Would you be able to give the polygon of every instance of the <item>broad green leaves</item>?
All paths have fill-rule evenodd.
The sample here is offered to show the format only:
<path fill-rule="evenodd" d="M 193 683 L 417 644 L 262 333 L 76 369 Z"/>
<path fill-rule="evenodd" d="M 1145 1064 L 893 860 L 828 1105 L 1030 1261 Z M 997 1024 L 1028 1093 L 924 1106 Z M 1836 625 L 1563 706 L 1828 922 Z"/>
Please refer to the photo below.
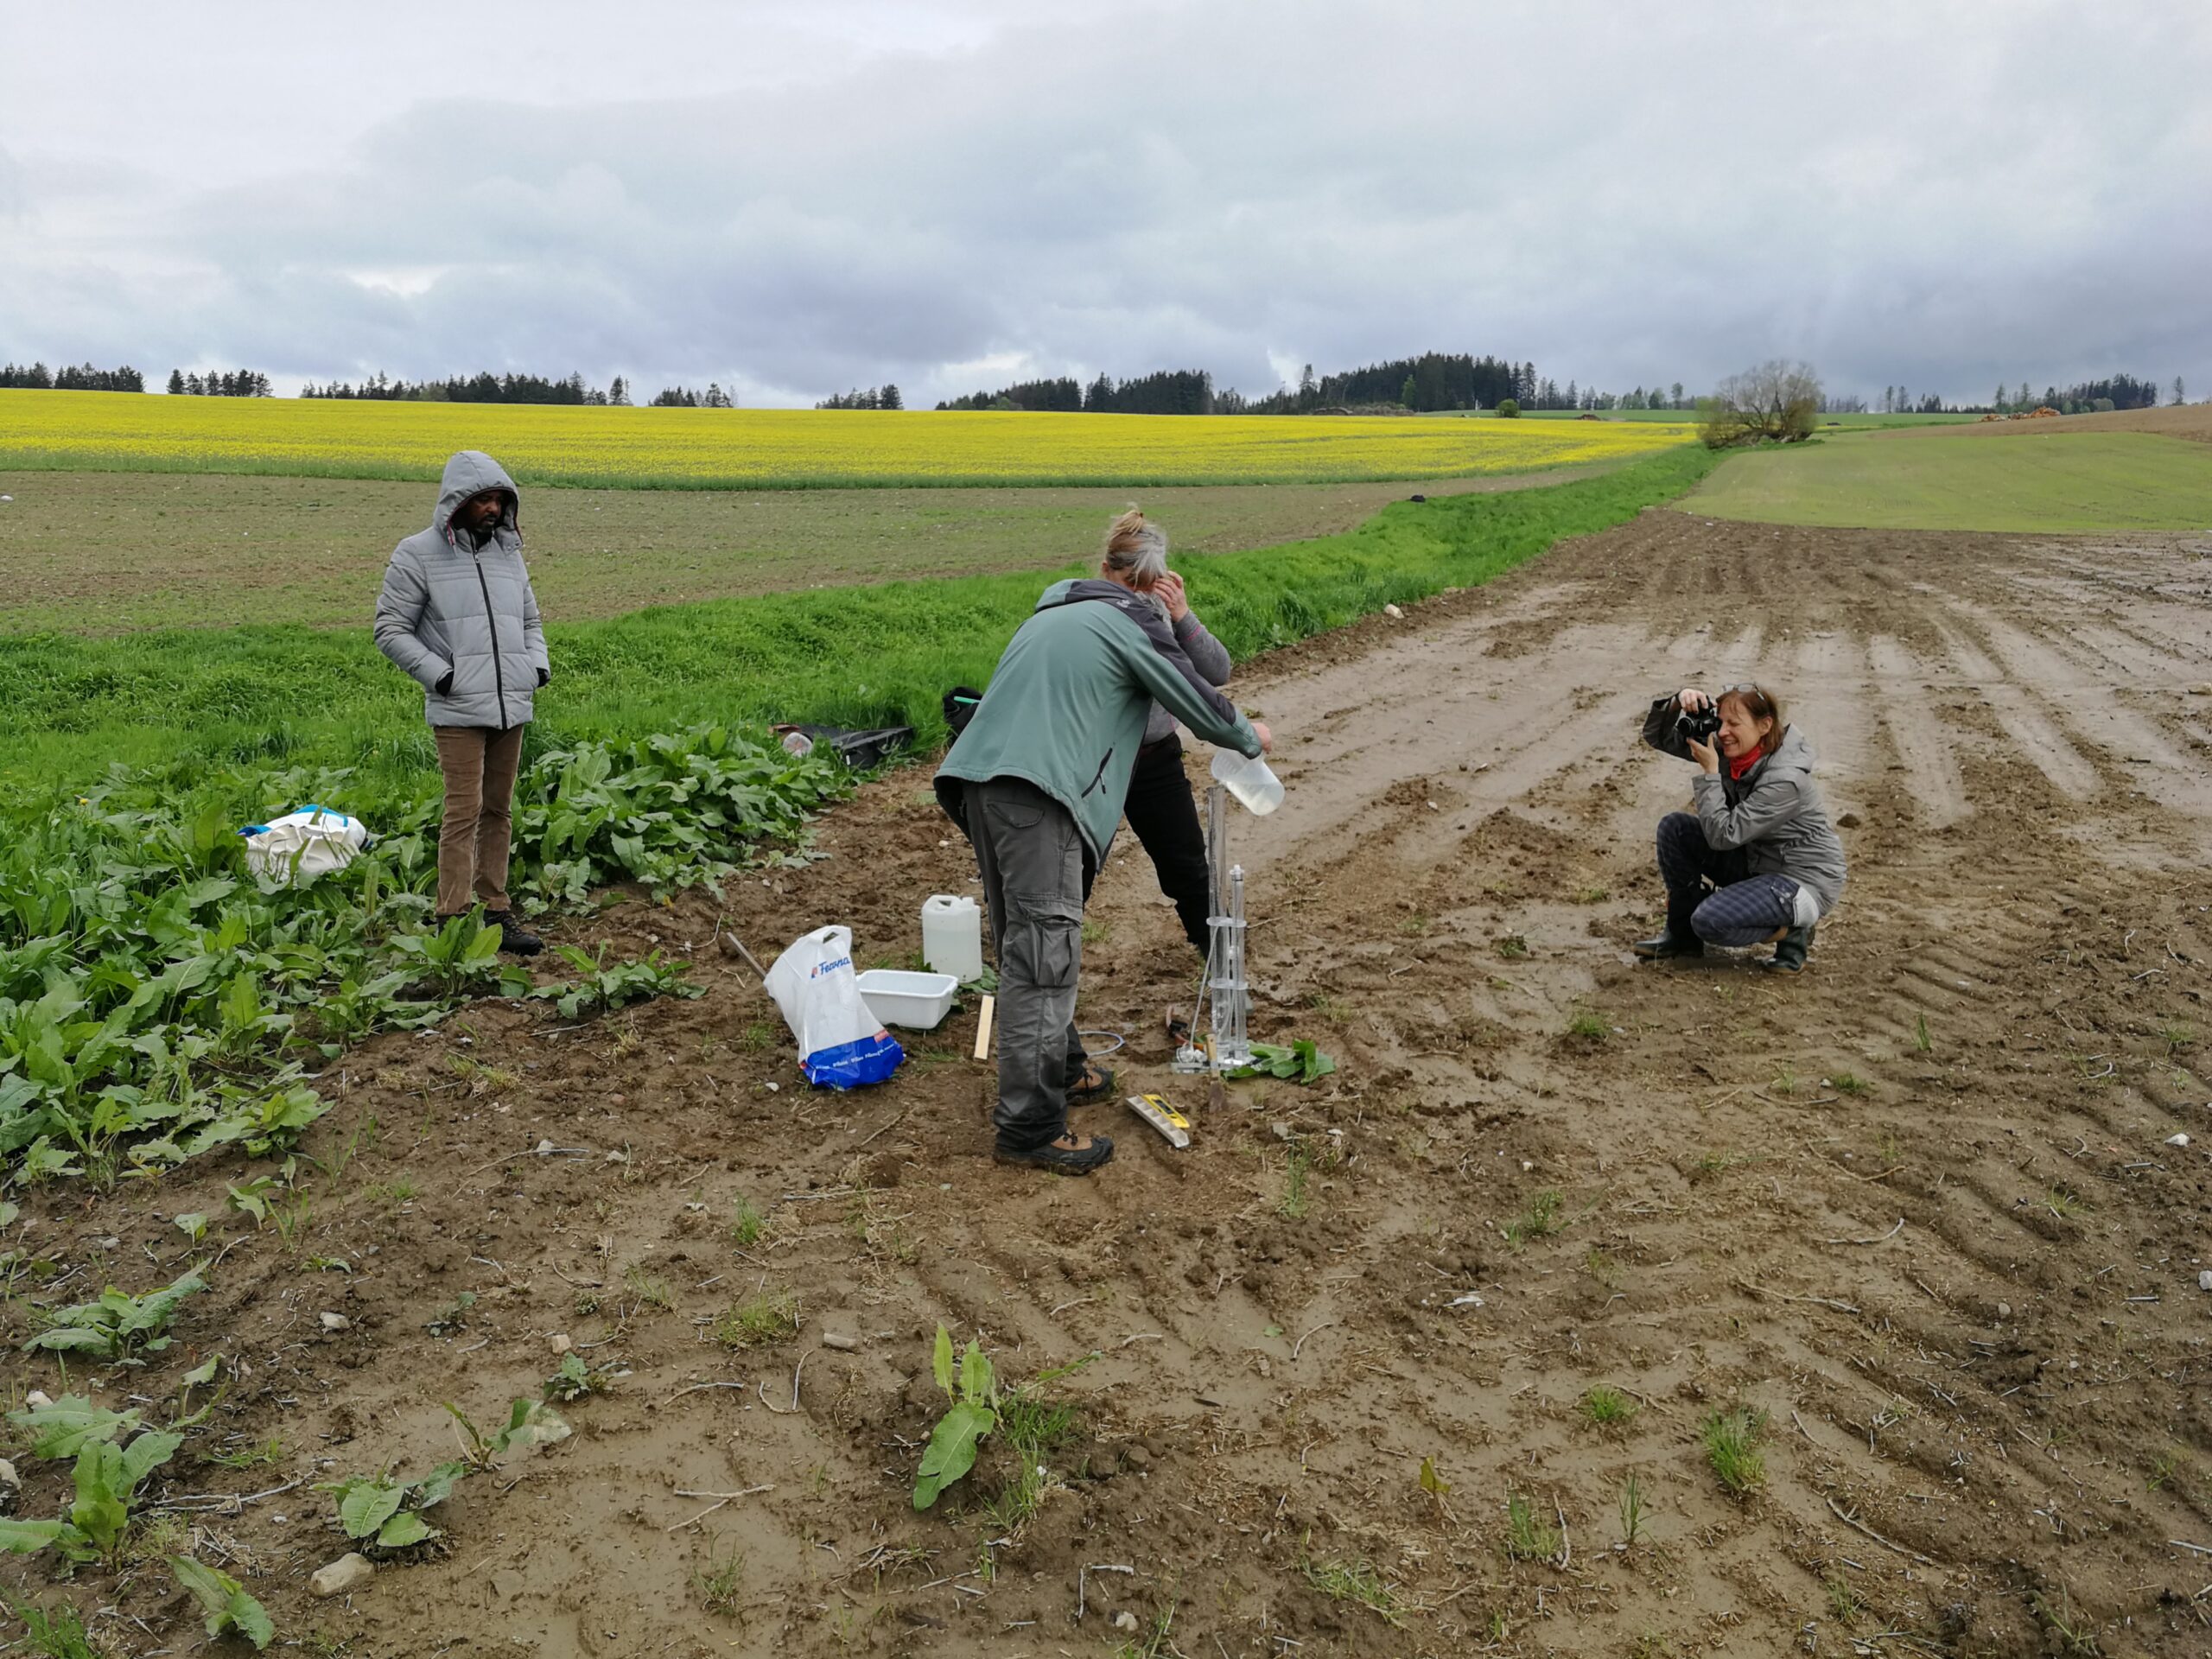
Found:
<path fill-rule="evenodd" d="M 178 1306 L 187 1298 L 207 1288 L 198 1274 L 188 1272 L 168 1287 L 136 1298 L 111 1286 L 95 1301 L 47 1311 L 43 1315 L 48 1328 L 26 1341 L 24 1348 L 88 1353 L 128 1364 L 143 1363 L 137 1355 L 162 1351 L 172 1341 L 164 1333 Z"/>
<path fill-rule="evenodd" d="M 238 1581 L 224 1573 L 183 1556 L 171 1556 L 168 1560 L 180 1584 L 196 1599 L 205 1617 L 205 1630 L 211 1638 L 233 1633 L 246 1638 L 257 1650 L 265 1649 L 274 1637 L 274 1625 L 264 1608 Z"/>
<path fill-rule="evenodd" d="M 399 1510 L 407 1494 L 406 1485 L 378 1478 L 351 1482 L 340 1497 L 339 1513 L 341 1525 L 348 1536 L 357 1539 L 375 1537 Z"/>
<path fill-rule="evenodd" d="M 137 1410 L 116 1413 L 92 1405 L 87 1396 L 65 1396 L 45 1406 L 20 1409 L 9 1414 L 8 1421 L 31 1431 L 35 1437 L 33 1449 L 40 1457 L 53 1459 L 73 1458 L 88 1441 L 109 1441 L 138 1428 L 142 1418 Z"/>
<path fill-rule="evenodd" d="M 553 1001 L 562 1018 L 573 1020 L 663 995 L 693 999 L 704 995 L 704 988 L 684 977 L 685 962 L 664 960 L 661 952 L 654 950 L 639 960 L 607 964 L 607 947 L 602 944 L 596 956 L 574 946 L 559 946 L 556 951 L 582 975 L 577 982 L 545 985 L 527 993 L 534 997 Z"/>
<path fill-rule="evenodd" d="M 212 1149 L 236 1145 L 254 1156 L 285 1151 L 324 1109 L 296 1061 L 334 1054 L 375 1031 L 432 1024 L 460 997 L 499 987 L 498 934 L 467 917 L 426 934 L 439 803 L 434 791 L 379 799 L 339 772 L 216 772 L 197 764 L 127 774 L 8 813 L 0 842 L 0 1173 L 27 1181 L 152 1174 Z M 800 760 L 723 727 L 705 726 L 620 744 L 588 744 L 543 755 L 519 780 L 515 805 L 518 892 L 552 904 L 580 902 L 609 881 L 680 887 L 725 874 L 763 838 L 792 838 L 812 810 L 851 786 L 845 768 L 828 754 Z M 237 826 L 305 798 L 340 802 L 376 826 L 381 837 L 346 868 L 307 886 L 253 880 L 245 870 Z M 640 964 L 592 964 L 578 1010 L 689 991 L 677 965 L 651 958 Z"/>
<path fill-rule="evenodd" d="M 1300 1039 L 1287 1046 L 1255 1042 L 1250 1044 L 1255 1063 L 1227 1075 L 1242 1077 L 1270 1076 L 1306 1084 L 1336 1072 L 1335 1059 L 1319 1051 L 1313 1040 Z"/>
<path fill-rule="evenodd" d="M 932 1376 L 952 1403 L 937 1424 L 919 1464 L 912 1503 L 917 1511 L 931 1509 L 944 1489 L 963 1477 L 973 1468 L 981 1440 L 997 1425 L 999 1400 L 994 1368 L 976 1341 L 971 1340 L 958 1363 L 957 1391 L 950 1332 L 940 1324 L 932 1352 Z"/>
<path fill-rule="evenodd" d="M 56 1546 L 73 1561 L 115 1556 L 128 1528 L 137 1489 L 149 1473 L 166 1464 L 182 1444 L 182 1434 L 150 1431 L 138 1434 L 126 1447 L 108 1439 L 137 1416 L 92 1412 L 81 1400 L 69 1400 L 33 1412 L 11 1414 L 11 1419 L 39 1432 L 38 1449 L 63 1445 L 74 1446 L 73 1501 L 67 1516 L 60 1521 L 0 1521 L 0 1550 L 24 1554 Z M 51 1414 L 48 1421 L 35 1421 L 42 1414 Z"/>

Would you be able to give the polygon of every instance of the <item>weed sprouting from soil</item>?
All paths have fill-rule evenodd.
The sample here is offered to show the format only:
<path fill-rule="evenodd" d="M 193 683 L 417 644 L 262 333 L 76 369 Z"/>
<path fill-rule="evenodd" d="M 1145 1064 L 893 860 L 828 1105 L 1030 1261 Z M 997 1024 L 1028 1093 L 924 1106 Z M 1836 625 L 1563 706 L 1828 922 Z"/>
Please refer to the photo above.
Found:
<path fill-rule="evenodd" d="M 1309 1585 L 1334 1599 L 1352 1602 L 1370 1609 L 1394 1627 L 1401 1626 L 1402 1599 L 1371 1563 L 1363 1560 L 1317 1562 L 1301 1550 L 1300 1567 Z"/>
<path fill-rule="evenodd" d="M 2100 1659 L 2102 1649 L 2082 1614 L 2071 1605 L 2070 1593 L 2062 1586 L 2056 1606 L 2048 1596 L 2037 1592 L 2032 1602 L 2033 1611 L 2052 1635 L 2058 1637 L 2064 1644 L 2062 1651 L 2068 1656 L 2080 1656 L 2082 1659 Z"/>
<path fill-rule="evenodd" d="M 1611 1033 L 1610 1024 L 1602 1015 L 1593 1013 L 1586 1012 L 1576 1014 L 1569 1022 L 1565 1032 L 1568 1038 L 1594 1045 L 1607 1041 Z"/>
<path fill-rule="evenodd" d="M 740 1249 L 749 1249 L 759 1242 L 768 1228 L 768 1220 L 750 1200 L 741 1197 L 735 1200 L 731 1230 L 732 1242 Z"/>
<path fill-rule="evenodd" d="M 1914 1042 L 1915 1050 L 1923 1054 L 1932 1053 L 1932 1040 L 1925 1013 L 1916 1015 Z"/>
<path fill-rule="evenodd" d="M 1535 1194 L 1522 1214 L 1509 1222 L 1502 1230 L 1508 1242 L 1518 1248 L 1535 1239 L 1548 1236 L 1560 1226 L 1559 1214 L 1562 1205 L 1562 1196 L 1558 1191 L 1548 1189 Z"/>
<path fill-rule="evenodd" d="M 1579 1403 L 1580 1413 L 1593 1426 L 1605 1430 L 1624 1427 L 1635 1415 L 1637 1408 L 1633 1401 L 1621 1390 L 1606 1385 L 1596 1385 L 1586 1391 Z"/>
<path fill-rule="evenodd" d="M 741 1592 L 744 1554 L 734 1547 L 727 1558 L 717 1559 L 711 1551 L 708 1566 L 694 1575 L 693 1585 L 705 1610 L 711 1614 L 724 1614 L 734 1610 Z"/>
<path fill-rule="evenodd" d="M 1287 1152 L 1285 1191 L 1278 1207 L 1278 1212 L 1287 1219 L 1301 1219 L 1306 1215 L 1309 1205 L 1308 1179 L 1312 1160 L 1311 1154 L 1301 1142 L 1293 1141 Z"/>
<path fill-rule="evenodd" d="M 200 1460 L 210 1465 L 235 1471 L 281 1462 L 286 1449 L 281 1439 L 272 1437 L 258 1445 L 227 1451 L 203 1452 Z"/>
<path fill-rule="evenodd" d="M 1638 1541 L 1644 1517 L 1646 1504 L 1645 1496 L 1639 1477 L 1632 1472 L 1624 1481 L 1618 1504 L 1618 1511 L 1624 1544 L 1632 1547 Z"/>
<path fill-rule="evenodd" d="M 1507 960 L 1522 960 L 1530 957 L 1531 950 L 1524 937 L 1516 933 L 1499 937 L 1494 943 L 1499 957 Z"/>
<path fill-rule="evenodd" d="M 1621 1280 L 1621 1273 L 1617 1261 L 1606 1251 L 1593 1244 L 1586 1250 L 1584 1263 L 1584 1270 L 1599 1285 L 1609 1291 L 1618 1290 Z"/>
<path fill-rule="evenodd" d="M 674 1306 L 673 1293 L 665 1281 L 645 1272 L 642 1267 L 634 1265 L 625 1271 L 624 1286 L 639 1311 L 649 1308 L 658 1311 L 670 1311 Z"/>
<path fill-rule="evenodd" d="M 715 1319 L 708 1330 L 711 1338 L 724 1347 L 733 1349 L 750 1348 L 783 1340 L 797 1333 L 800 1324 L 798 1300 L 788 1292 L 772 1296 L 760 1296 L 732 1306 Z"/>
<path fill-rule="evenodd" d="M 1738 1497 L 1758 1487 L 1764 1480 L 1764 1454 L 1758 1445 L 1769 1420 L 1765 1411 L 1744 1406 L 1712 1414 L 1703 1423 L 1700 1433 L 1709 1464 L 1725 1490 Z"/>
<path fill-rule="evenodd" d="M 1510 1559 L 1528 1561 L 1548 1560 L 1559 1554 L 1560 1536 L 1555 1526 L 1543 1518 L 1531 1499 L 1518 1494 L 1508 1497 L 1505 1549 Z"/>
<path fill-rule="evenodd" d="M 1847 1628 L 1854 1624 L 1863 1611 L 1863 1607 L 1852 1588 L 1839 1573 L 1832 1572 L 1826 1580 L 1825 1587 L 1832 1616 Z"/>
<path fill-rule="evenodd" d="M 1797 1084 L 1796 1075 L 1792 1068 L 1785 1065 L 1779 1069 L 1772 1086 L 1776 1093 L 1785 1097 L 1792 1096 L 1796 1093 Z"/>
<path fill-rule="evenodd" d="M 2047 1189 L 2042 1203 L 2061 1219 L 2073 1218 L 2090 1207 L 2085 1199 L 2064 1185 L 2055 1185 Z"/>
<path fill-rule="evenodd" d="M 1136 1637 L 1119 1645 L 1115 1651 L 1114 1659 L 1160 1659 L 1160 1656 L 1178 1653 L 1171 1640 L 1176 1606 L 1172 1601 L 1155 1610 L 1149 1625 Z"/>
<path fill-rule="evenodd" d="M 748 1025 L 742 1033 L 741 1045 L 747 1052 L 760 1052 L 774 1046 L 775 1035 L 772 1027 L 764 1022 L 754 1022 Z"/>
<path fill-rule="evenodd" d="M 14 1604 L 13 1610 L 28 1629 L 23 1639 L 30 1651 L 48 1659 L 108 1659 L 107 1649 L 94 1645 L 75 1607 L 63 1600 L 50 1610 L 29 1603 Z"/>
<path fill-rule="evenodd" d="M 1858 1096 L 1867 1093 L 1872 1086 L 1867 1081 L 1849 1071 L 1839 1071 L 1829 1081 L 1829 1085 L 1839 1093 L 1851 1096 Z"/>

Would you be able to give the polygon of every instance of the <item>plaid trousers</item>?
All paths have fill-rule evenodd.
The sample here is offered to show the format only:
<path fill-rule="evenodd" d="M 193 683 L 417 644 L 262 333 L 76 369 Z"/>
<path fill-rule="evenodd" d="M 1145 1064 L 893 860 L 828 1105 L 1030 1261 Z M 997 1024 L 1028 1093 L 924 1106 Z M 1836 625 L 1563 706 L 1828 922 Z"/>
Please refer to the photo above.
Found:
<path fill-rule="evenodd" d="M 1750 874 L 1743 849 L 1717 850 L 1708 845 L 1699 817 L 1689 812 L 1674 812 L 1661 819 L 1656 833 L 1656 863 L 1670 898 L 1670 910 L 1694 902 L 1690 926 L 1701 941 L 1721 947 L 1742 947 L 1765 942 L 1779 930 L 1796 926 L 1796 904 L 1799 884 L 1787 876 Z M 1699 900 L 1709 881 L 1715 891 Z"/>

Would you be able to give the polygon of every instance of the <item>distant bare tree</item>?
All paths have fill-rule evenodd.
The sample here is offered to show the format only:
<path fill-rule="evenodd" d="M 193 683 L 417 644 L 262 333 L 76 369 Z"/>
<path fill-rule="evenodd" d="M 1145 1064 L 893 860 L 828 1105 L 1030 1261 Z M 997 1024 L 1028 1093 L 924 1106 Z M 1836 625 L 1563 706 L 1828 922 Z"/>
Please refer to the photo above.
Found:
<path fill-rule="evenodd" d="M 1808 364 L 1775 359 L 1721 381 L 1713 396 L 1700 402 L 1700 436 L 1708 448 L 1719 448 L 1762 442 L 1802 442 L 1811 435 L 1823 396 L 1818 376 Z"/>

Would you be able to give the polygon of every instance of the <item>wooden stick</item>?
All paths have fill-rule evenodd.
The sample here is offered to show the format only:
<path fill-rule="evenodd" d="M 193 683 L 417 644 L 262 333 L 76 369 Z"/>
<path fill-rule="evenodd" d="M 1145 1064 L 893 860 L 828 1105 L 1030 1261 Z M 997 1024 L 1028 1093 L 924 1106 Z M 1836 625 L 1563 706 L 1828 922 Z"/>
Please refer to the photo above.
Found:
<path fill-rule="evenodd" d="M 720 1500 L 688 1519 L 664 1529 L 665 1534 L 694 1526 L 735 1499 L 774 1490 L 772 1484 L 752 1487 L 741 1491 L 722 1495 Z M 679 1492 L 678 1496 L 702 1497 L 711 1495 L 702 1492 Z"/>
<path fill-rule="evenodd" d="M 995 1000 L 994 995 L 986 994 L 982 1000 L 977 1036 L 973 1053 L 973 1058 L 979 1062 L 988 1059 L 988 1056 Z"/>
<path fill-rule="evenodd" d="M 1919 1563 L 1931 1567 L 1936 1565 L 1931 1559 L 1883 1536 L 1844 1510 L 1832 1497 L 1827 1499 L 1828 1506 L 1838 1518 L 1875 1541 Z"/>

